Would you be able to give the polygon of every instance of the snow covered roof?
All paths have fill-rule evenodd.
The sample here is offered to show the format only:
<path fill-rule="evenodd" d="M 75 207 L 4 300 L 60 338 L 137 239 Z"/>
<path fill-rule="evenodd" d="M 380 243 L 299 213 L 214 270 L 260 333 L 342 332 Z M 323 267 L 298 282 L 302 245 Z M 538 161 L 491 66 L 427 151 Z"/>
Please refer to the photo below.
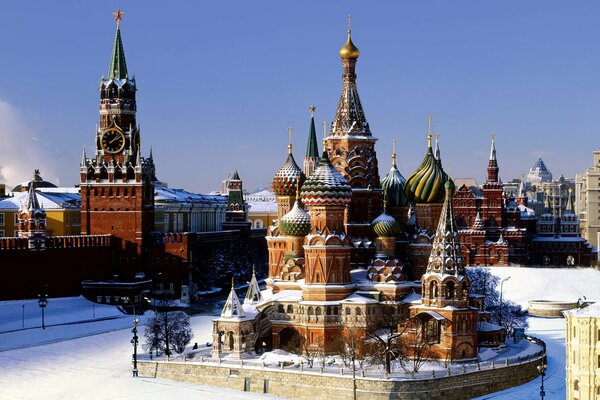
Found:
<path fill-rule="evenodd" d="M 430 315 L 430 316 L 439 321 L 441 321 L 445 320 L 445 317 L 444 317 L 438 313 L 433 311 L 422 311 L 417 314 L 417 316 L 419 315 L 426 314 Z"/>
<path fill-rule="evenodd" d="M 487 332 L 499 331 L 505 328 L 502 328 L 504 327 L 489 322 L 483 321 L 479 321 L 477 324 L 477 329 L 478 331 Z"/>
<path fill-rule="evenodd" d="M 155 187 L 155 200 L 158 202 L 183 202 L 199 204 L 209 204 L 220 203 L 224 205 L 227 203 L 227 198 L 220 195 L 213 195 L 197 194 L 189 192 L 183 189 L 177 189 L 162 187 Z"/>
<path fill-rule="evenodd" d="M 40 191 L 36 189 L 36 193 L 39 203 L 46 211 L 59 210 L 67 208 L 80 208 L 80 198 L 79 194 L 68 192 L 60 192 L 56 191 L 52 192 Z M 14 192 L 12 196 L 0 199 L 0 209 L 11 210 L 18 210 L 21 204 L 25 202 L 27 197 L 28 192 Z"/>
<path fill-rule="evenodd" d="M 374 300 L 374 299 L 362 296 L 355 293 L 347 297 L 341 301 L 341 303 L 345 303 L 364 304 L 371 304 L 378 303 L 378 301 Z"/>
<path fill-rule="evenodd" d="M 585 317 L 600 318 L 600 303 L 596 303 L 584 308 L 580 308 L 566 311 L 562 312 L 569 315 L 573 317 Z"/>
<path fill-rule="evenodd" d="M 422 301 L 422 296 L 413 290 L 402 299 L 402 302 L 407 303 L 415 304 L 416 303 L 421 303 Z"/>
<path fill-rule="evenodd" d="M 274 201 L 250 201 L 246 200 L 249 207 L 249 213 L 256 213 L 265 212 L 277 214 L 277 203 Z"/>

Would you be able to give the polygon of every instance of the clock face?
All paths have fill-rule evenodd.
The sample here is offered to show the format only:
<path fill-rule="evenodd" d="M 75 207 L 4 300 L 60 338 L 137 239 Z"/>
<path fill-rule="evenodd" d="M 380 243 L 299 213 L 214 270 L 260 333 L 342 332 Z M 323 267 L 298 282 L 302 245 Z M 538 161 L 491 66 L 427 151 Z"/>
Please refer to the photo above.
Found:
<path fill-rule="evenodd" d="M 117 153 L 123 150 L 125 143 L 125 138 L 123 134 L 120 130 L 116 129 L 109 129 L 104 131 L 101 137 L 101 145 L 104 151 L 111 154 Z"/>

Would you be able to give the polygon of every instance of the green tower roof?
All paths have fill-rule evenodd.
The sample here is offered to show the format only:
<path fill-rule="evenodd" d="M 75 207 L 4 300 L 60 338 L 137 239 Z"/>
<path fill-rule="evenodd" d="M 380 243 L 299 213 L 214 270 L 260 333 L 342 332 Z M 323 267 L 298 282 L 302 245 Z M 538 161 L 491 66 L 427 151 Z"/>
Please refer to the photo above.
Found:
<path fill-rule="evenodd" d="M 121 24 L 117 23 L 117 27 L 115 39 L 112 54 L 108 75 L 108 79 L 116 79 L 120 80 L 128 78 L 127 68 L 126 63 L 120 31 L 120 25 Z"/>
<path fill-rule="evenodd" d="M 311 119 L 308 139 L 306 153 L 305 157 L 312 158 L 319 158 L 319 154 L 317 142 L 316 132 L 314 120 L 314 114 L 311 113 Z"/>

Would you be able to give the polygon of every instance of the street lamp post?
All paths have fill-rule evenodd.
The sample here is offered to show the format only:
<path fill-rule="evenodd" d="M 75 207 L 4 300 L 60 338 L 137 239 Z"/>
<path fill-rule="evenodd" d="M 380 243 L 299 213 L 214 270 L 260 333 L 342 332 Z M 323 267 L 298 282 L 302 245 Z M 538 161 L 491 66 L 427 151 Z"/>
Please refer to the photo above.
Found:
<path fill-rule="evenodd" d="M 511 278 L 509 275 L 508 277 L 506 277 L 501 280 L 500 297 L 500 314 L 499 312 L 500 325 L 502 325 L 503 317 L 503 310 L 502 312 L 503 304 L 503 283 Z"/>
<path fill-rule="evenodd" d="M 131 341 L 134 347 L 133 360 L 133 377 L 137 377 L 138 375 L 137 360 L 137 349 L 138 341 L 137 330 L 137 326 L 139 322 L 140 321 L 136 318 L 133 322 L 133 328 L 131 332 L 133 333 L 133 337 Z"/>
<path fill-rule="evenodd" d="M 48 302 L 48 297 L 47 293 L 43 292 L 44 293 L 38 294 L 38 302 L 40 309 L 41 307 L 42 323 L 42 329 L 45 329 L 45 307 L 47 306 Z"/>
<path fill-rule="evenodd" d="M 544 385 L 544 381 L 545 373 L 547 369 L 547 365 L 545 364 L 543 364 L 536 367 L 541 374 L 542 378 L 540 390 L 540 394 L 541 400 L 544 400 L 545 394 Z"/>

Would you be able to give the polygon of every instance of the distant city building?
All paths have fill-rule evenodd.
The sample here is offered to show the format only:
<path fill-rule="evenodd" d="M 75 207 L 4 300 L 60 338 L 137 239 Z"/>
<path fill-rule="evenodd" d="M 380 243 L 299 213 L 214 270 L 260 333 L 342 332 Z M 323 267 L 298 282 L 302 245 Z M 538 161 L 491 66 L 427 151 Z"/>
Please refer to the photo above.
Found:
<path fill-rule="evenodd" d="M 244 196 L 249 208 L 248 218 L 252 223 L 252 229 L 262 229 L 272 225 L 277 218 L 277 204 L 274 192 L 264 189 L 260 189 L 252 193 Z"/>
<path fill-rule="evenodd" d="M 538 185 L 544 182 L 552 182 L 552 173 L 548 169 L 542 159 L 543 158 L 539 158 L 534 165 L 530 170 L 528 174 L 527 179 L 532 185 Z"/>
<path fill-rule="evenodd" d="M 47 235 L 52 236 L 79 235 L 81 228 L 81 200 L 77 188 L 62 188 L 41 179 L 39 170 L 35 170 L 33 179 L 15 187 L 8 197 L 0 198 L 0 237 L 7 237 L 18 236 L 19 221 L 18 217 L 20 208 L 27 202 L 31 192 L 32 182 L 36 198 L 45 211 L 45 230 Z"/>
<path fill-rule="evenodd" d="M 568 400 L 591 400 L 600 399 L 600 304 L 593 304 L 588 307 L 565 311 L 566 325 L 566 392 Z"/>
<path fill-rule="evenodd" d="M 582 237 L 589 241 L 591 244 L 597 248 L 600 241 L 598 235 L 600 231 L 600 149 L 593 151 L 593 166 L 589 167 L 583 172 L 576 175 L 575 182 L 575 193 L 576 203 L 575 207 L 579 217 L 581 224 L 580 228 Z"/>
<path fill-rule="evenodd" d="M 160 232 L 204 232 L 217 231 L 221 230 L 221 224 L 225 221 L 225 217 L 227 206 L 227 197 L 219 195 L 208 195 L 191 193 L 182 189 L 167 188 L 165 184 L 160 186 L 155 186 L 155 208 L 156 230 Z"/>

